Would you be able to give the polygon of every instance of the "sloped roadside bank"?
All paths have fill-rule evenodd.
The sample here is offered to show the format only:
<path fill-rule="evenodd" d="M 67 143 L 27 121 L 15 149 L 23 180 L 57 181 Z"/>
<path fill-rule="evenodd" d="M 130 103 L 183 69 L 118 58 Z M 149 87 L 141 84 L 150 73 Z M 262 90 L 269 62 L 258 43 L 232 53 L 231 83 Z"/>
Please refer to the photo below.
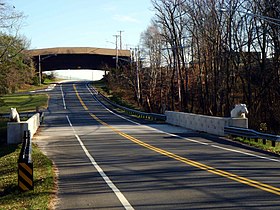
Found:
<path fill-rule="evenodd" d="M 51 209 L 51 203 L 55 196 L 55 181 L 56 177 L 53 166 L 52 161 L 45 156 L 34 143 L 32 153 L 34 170 L 34 190 L 22 193 L 18 189 L 18 184 L 17 180 L 18 172 L 18 168 L 17 161 L 20 153 L 21 145 L 1 145 L 0 152 L 0 196 L 0 209 Z"/>
<path fill-rule="evenodd" d="M 0 209 L 54 209 L 54 202 L 56 195 L 56 179 L 55 168 L 51 160 L 44 155 L 34 143 L 33 145 L 32 156 L 34 168 L 34 190 L 22 193 L 18 190 L 18 180 L 18 167 L 17 163 L 21 146 L 21 144 L 17 145 L 8 145 L 5 143 L 6 135 L 6 124 L 8 120 L 7 118 L 1 118 L 0 140 Z M 41 94 L 28 93 L 26 94 L 20 93 L 22 94 L 4 96 L 4 100 L 2 102 L 7 106 L 0 106 L 4 109 L 8 107 L 20 107 L 19 111 L 22 112 L 31 111 L 35 111 L 37 106 L 38 107 L 46 108 L 48 104 L 48 97 L 47 93 Z M 5 110 L 0 112 L 1 113 L 8 113 Z"/>

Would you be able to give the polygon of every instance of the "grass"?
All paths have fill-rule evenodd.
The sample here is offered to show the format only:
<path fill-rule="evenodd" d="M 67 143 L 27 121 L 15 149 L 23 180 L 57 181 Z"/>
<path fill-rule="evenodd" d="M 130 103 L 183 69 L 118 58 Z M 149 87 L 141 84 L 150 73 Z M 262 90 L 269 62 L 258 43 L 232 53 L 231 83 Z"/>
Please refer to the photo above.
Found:
<path fill-rule="evenodd" d="M 133 104 L 129 102 L 129 101 L 124 98 L 125 94 L 123 93 L 122 95 L 120 92 L 116 92 L 111 90 L 110 91 L 103 80 L 98 80 L 100 81 L 94 81 L 92 84 L 97 90 L 99 92 L 106 96 L 109 99 L 113 102 L 121 106 L 128 107 L 126 108 L 134 109 L 140 111 L 144 111 L 140 109 L 142 108 L 136 106 L 136 104 Z"/>
<path fill-rule="evenodd" d="M 34 191 L 28 191 L 23 193 L 18 190 L 18 183 L 17 179 L 18 175 L 17 169 L 18 167 L 17 162 L 20 151 L 20 145 L 4 145 L 6 146 L 1 145 L 0 152 L 0 209 L 49 209 L 50 201 L 54 196 L 54 183 L 55 175 L 52 168 L 53 168 L 52 162 L 44 155 L 40 151 L 36 145 L 33 145 L 32 155 L 34 170 L 33 168 L 34 176 Z"/>
<path fill-rule="evenodd" d="M 43 83 L 47 86 L 52 83 L 59 82 L 63 80 L 64 79 L 59 78 L 55 78 L 49 79 L 51 78 L 45 78 Z"/>
<path fill-rule="evenodd" d="M 2 114 L 11 112 L 10 111 L 10 107 L 17 108 L 18 113 L 19 112 L 34 111 L 36 110 L 36 107 L 43 108 L 47 108 L 48 100 L 48 95 L 46 94 L 18 94 L 20 95 L 14 94 L 8 94 L 10 95 L 5 95 L 0 97 L 2 100 L 0 108 L 0 113 Z"/>
<path fill-rule="evenodd" d="M 34 85 L 26 85 L 22 87 L 21 88 L 21 89 L 16 92 L 19 93 L 28 92 L 36 90 L 45 89 L 50 85 L 48 84 L 43 84 L 41 85 L 36 86 Z"/>
<path fill-rule="evenodd" d="M 6 142 L 6 131 L 8 118 L 0 118 L 0 210 L 5 209 L 48 209 L 52 208 L 50 205 L 51 201 L 54 196 L 55 178 L 55 174 L 53 168 L 52 161 L 42 154 L 36 145 L 33 145 L 32 156 L 34 171 L 34 190 L 22 193 L 18 190 L 18 171 L 17 173 L 18 167 L 17 163 L 21 145 L 7 145 L 2 142 Z M 11 107 L 15 107 L 20 112 L 35 111 L 36 107 L 43 108 L 47 108 L 48 104 L 48 94 L 21 94 L 8 95 L 0 96 L 0 114 L 4 114 L 9 113 Z M 23 91 L 27 91 L 45 88 L 42 86 L 38 86 L 34 87 L 26 87 Z"/>
<path fill-rule="evenodd" d="M 49 88 L 47 87 L 52 83 L 56 83 L 64 79 L 56 78 L 49 79 L 51 78 L 45 78 L 42 84 L 40 85 L 32 85 L 26 84 L 20 88 L 20 90 L 16 91 L 19 93 L 32 91 L 37 90 Z"/>
<path fill-rule="evenodd" d="M 107 96 L 109 91 L 109 90 L 106 85 L 104 81 L 105 80 L 101 80 L 97 81 L 93 81 L 92 84 L 98 91 Z"/>
<path fill-rule="evenodd" d="M 273 146 L 272 141 L 268 140 L 265 141 L 265 145 L 262 139 L 248 139 L 240 137 L 236 137 L 232 139 L 235 141 L 236 141 L 252 146 L 256 148 L 258 148 L 265 151 L 271 152 L 276 154 L 280 154 L 280 143 L 278 142 L 275 143 L 275 146 Z"/>

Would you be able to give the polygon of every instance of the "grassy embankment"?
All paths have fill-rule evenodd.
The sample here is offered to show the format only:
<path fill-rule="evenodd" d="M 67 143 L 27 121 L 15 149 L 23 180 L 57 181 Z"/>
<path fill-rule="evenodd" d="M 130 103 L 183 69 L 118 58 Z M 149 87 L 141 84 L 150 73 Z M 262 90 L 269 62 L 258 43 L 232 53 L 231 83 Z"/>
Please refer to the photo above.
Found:
<path fill-rule="evenodd" d="M 142 111 L 140 107 L 137 106 L 137 102 L 132 100 L 127 96 L 130 95 L 126 93 L 125 90 L 120 90 L 116 91 L 110 90 L 104 82 L 105 81 L 101 80 L 99 81 L 94 81 L 92 84 L 96 89 L 112 101 L 115 102 L 115 103 L 125 107 L 137 110 Z"/>
<path fill-rule="evenodd" d="M 275 142 L 275 143 L 274 147 L 272 141 L 268 140 L 263 141 L 262 139 L 248 139 L 240 137 L 236 137 L 232 139 L 235 141 L 237 141 L 247 145 L 249 145 L 253 147 L 258 148 L 262 150 L 266 151 L 280 155 L 280 142 Z"/>
<path fill-rule="evenodd" d="M 55 175 L 53 169 L 52 162 L 44 155 L 40 151 L 35 145 L 33 145 L 32 152 L 34 179 L 34 190 L 21 193 L 18 189 L 18 174 L 17 169 L 18 167 L 17 162 L 20 150 L 20 145 L 5 146 L 1 145 L 0 152 L 0 209 L 51 209 L 50 203 L 55 194 L 54 189 L 54 179 Z"/>
<path fill-rule="evenodd" d="M 17 178 L 18 174 L 17 169 L 18 168 L 17 163 L 21 145 L 6 145 L 6 126 L 8 119 L 6 118 L 0 118 L 0 209 L 51 209 L 50 203 L 54 193 L 54 183 L 55 176 L 51 160 L 41 153 L 39 149 L 33 143 L 32 157 L 34 168 L 34 189 L 35 190 L 23 193 L 19 192 L 17 185 Z M 1 102 L 0 111 L 1 114 L 9 113 L 10 107 L 15 107 L 20 112 L 35 111 L 37 107 L 46 108 L 48 103 L 48 94 L 23 94 L 17 94 L 5 95 L 0 97 Z M 38 88 L 31 87 L 27 90 L 22 90 L 22 92 L 33 90 Z M 40 86 L 39 89 L 44 88 L 44 86 Z"/>

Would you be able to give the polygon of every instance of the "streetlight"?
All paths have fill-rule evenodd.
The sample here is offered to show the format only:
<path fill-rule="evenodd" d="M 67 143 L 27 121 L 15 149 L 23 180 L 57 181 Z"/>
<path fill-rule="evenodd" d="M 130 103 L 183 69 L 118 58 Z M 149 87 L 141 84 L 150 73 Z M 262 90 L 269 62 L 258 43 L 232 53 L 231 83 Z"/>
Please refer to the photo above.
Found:
<path fill-rule="evenodd" d="M 41 85 L 41 78 L 42 80 L 41 75 L 41 71 L 42 73 L 41 66 L 41 62 L 51 57 L 56 56 L 58 55 L 56 54 L 52 54 L 45 57 L 41 58 L 41 56 L 39 53 L 38 59 L 39 63 L 38 61 L 39 67 L 38 65 L 39 75 L 39 85 Z"/>

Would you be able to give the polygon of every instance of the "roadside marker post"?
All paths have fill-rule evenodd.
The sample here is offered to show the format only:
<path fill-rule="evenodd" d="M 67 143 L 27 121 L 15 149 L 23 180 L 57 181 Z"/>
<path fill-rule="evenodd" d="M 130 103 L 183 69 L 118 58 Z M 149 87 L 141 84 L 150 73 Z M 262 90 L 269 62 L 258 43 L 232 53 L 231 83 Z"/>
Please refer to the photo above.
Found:
<path fill-rule="evenodd" d="M 32 146 L 31 142 L 30 131 L 28 130 L 29 131 L 24 131 L 24 134 L 22 146 L 18 161 L 18 186 L 20 190 L 20 191 L 24 192 L 29 190 L 33 190 L 34 189 L 33 176 L 33 164 L 31 156 L 32 150 Z"/>

